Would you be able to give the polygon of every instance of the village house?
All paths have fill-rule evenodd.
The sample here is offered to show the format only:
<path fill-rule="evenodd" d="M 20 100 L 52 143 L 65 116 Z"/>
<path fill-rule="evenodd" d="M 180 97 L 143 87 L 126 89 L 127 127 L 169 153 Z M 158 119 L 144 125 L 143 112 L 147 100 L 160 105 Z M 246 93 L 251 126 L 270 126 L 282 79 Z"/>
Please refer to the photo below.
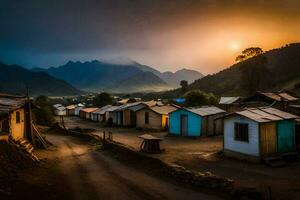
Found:
<path fill-rule="evenodd" d="M 184 108 L 180 108 L 174 111 L 169 114 L 169 134 L 173 135 L 190 136 L 198 137 L 203 136 L 210 136 L 223 134 L 223 121 L 221 117 L 227 113 L 225 111 L 217 107 L 213 106 L 202 106 L 204 107 Z"/>
<path fill-rule="evenodd" d="M 91 119 L 92 121 L 105 122 L 106 120 L 106 116 L 105 114 L 107 109 L 111 107 L 113 105 L 107 105 L 105 106 L 100 108 L 96 110 L 91 113 Z"/>
<path fill-rule="evenodd" d="M 82 109 L 81 109 L 79 113 L 81 119 L 82 118 L 87 119 L 91 119 L 91 113 L 96 110 L 100 108 L 84 108 Z"/>
<path fill-rule="evenodd" d="M 108 108 L 107 108 L 105 112 L 105 116 L 106 122 L 111 121 L 112 124 L 117 124 L 117 108 L 118 110 L 119 106 L 112 106 Z"/>
<path fill-rule="evenodd" d="M 66 115 L 69 116 L 74 116 L 75 114 L 75 108 L 78 106 L 76 105 L 70 105 L 66 107 Z"/>
<path fill-rule="evenodd" d="M 299 98 L 292 95 L 286 92 L 276 92 L 278 93 L 270 92 L 265 92 L 257 91 L 255 94 L 241 101 L 241 105 L 244 107 L 255 107 L 270 106 L 277 109 L 284 111 L 287 111 L 291 103 L 292 103 L 298 100 Z"/>
<path fill-rule="evenodd" d="M 30 127 L 31 125 L 29 113 L 29 106 L 27 99 L 24 97 L 20 97 L 8 95 L 0 95 L 0 135 L 4 135 L 8 136 L 12 139 L 17 141 L 18 140 L 26 138 L 30 136 L 31 129 Z M 30 139 L 32 138 L 27 138 Z"/>
<path fill-rule="evenodd" d="M 154 101 L 150 101 L 148 102 L 138 102 L 125 104 L 121 106 L 116 110 L 117 112 L 117 125 L 121 125 L 127 127 L 136 127 L 136 112 L 141 109 L 150 106 L 154 106 L 158 102 Z"/>
<path fill-rule="evenodd" d="M 219 103 L 219 107 L 227 112 L 232 112 L 238 110 L 240 107 L 239 102 L 241 101 L 241 97 L 221 97 Z"/>
<path fill-rule="evenodd" d="M 285 153 L 296 151 L 295 142 L 295 120 L 298 116 L 269 107 L 261 107 L 257 108 L 250 108 L 227 115 L 224 120 L 224 154 L 228 156 L 251 160 L 252 161 L 258 161 L 263 158 Z"/>
<path fill-rule="evenodd" d="M 169 116 L 168 116 L 170 112 L 177 110 L 177 107 L 170 105 L 163 105 L 159 106 L 153 106 L 145 107 L 141 109 L 136 112 L 136 127 L 139 129 L 160 131 L 167 130 L 169 126 Z"/>
<path fill-rule="evenodd" d="M 106 122 L 108 118 L 107 117 L 107 111 L 114 106 L 110 105 L 107 105 L 107 106 L 102 107 L 100 111 L 99 112 L 99 121 L 104 123 L 105 122 Z"/>
<path fill-rule="evenodd" d="M 55 115 L 60 116 L 65 116 L 66 114 L 66 109 L 63 105 L 59 104 L 55 104 L 54 106 L 53 104 L 54 113 Z"/>
<path fill-rule="evenodd" d="M 84 108 L 85 106 L 83 104 L 79 103 L 79 105 L 78 103 L 75 109 L 75 115 L 78 116 L 79 116 L 79 114 L 80 110 Z"/>

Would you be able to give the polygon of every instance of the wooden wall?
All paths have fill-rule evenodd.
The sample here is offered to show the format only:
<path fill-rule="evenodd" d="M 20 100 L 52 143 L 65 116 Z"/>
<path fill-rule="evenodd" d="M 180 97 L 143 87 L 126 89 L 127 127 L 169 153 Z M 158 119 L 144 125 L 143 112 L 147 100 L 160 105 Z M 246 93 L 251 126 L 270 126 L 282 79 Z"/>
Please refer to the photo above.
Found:
<path fill-rule="evenodd" d="M 164 126 L 162 124 L 162 115 L 156 113 L 150 109 L 146 108 L 148 109 L 144 109 L 137 111 L 136 116 L 136 127 L 139 128 L 145 129 L 158 130 L 163 130 L 164 128 Z M 145 122 L 145 112 L 149 112 L 149 122 L 147 125 Z"/>

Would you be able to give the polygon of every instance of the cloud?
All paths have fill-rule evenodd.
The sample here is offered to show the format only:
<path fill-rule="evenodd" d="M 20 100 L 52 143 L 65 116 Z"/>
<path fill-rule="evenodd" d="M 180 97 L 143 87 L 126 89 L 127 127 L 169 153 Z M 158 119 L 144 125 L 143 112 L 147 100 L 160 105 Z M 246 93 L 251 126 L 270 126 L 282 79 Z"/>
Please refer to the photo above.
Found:
<path fill-rule="evenodd" d="M 202 67 L 204 71 L 210 72 L 215 71 L 228 64 L 233 55 L 228 53 L 224 53 L 224 49 L 229 43 L 238 39 L 243 41 L 245 45 L 256 44 L 261 45 L 265 48 L 271 48 L 286 42 L 297 40 L 300 33 L 300 29 L 298 25 L 300 2 L 296 0 L 277 0 L 271 1 L 255 0 L 251 1 L 235 0 L 171 0 L 79 0 L 25 0 L 21 1 L 15 0 L 1 0 L 0 5 L 0 58 L 10 62 L 20 62 L 20 64 L 49 66 L 64 62 L 70 59 L 91 59 L 105 57 L 129 57 L 143 63 L 149 64 L 166 69 L 178 68 L 183 65 L 185 66 Z M 262 45 L 261 39 L 266 38 L 267 34 L 273 34 L 273 39 L 270 35 Z"/>

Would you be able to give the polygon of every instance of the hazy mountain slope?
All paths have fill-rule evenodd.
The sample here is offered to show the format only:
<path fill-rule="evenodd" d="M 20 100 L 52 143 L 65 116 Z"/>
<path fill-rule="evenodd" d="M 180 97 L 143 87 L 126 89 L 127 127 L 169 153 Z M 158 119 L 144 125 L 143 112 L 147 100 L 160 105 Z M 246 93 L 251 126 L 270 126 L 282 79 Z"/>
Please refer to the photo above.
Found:
<path fill-rule="evenodd" d="M 263 54 L 267 59 L 267 65 L 268 73 L 264 74 L 265 79 L 271 79 L 273 85 L 266 85 L 265 90 L 292 89 L 297 82 L 300 82 L 300 45 L 299 43 L 293 44 L 280 48 L 269 51 Z M 248 93 L 243 86 L 245 81 L 242 77 L 242 71 L 247 68 L 258 68 L 257 64 L 259 57 L 255 57 L 242 62 L 235 64 L 228 68 L 213 75 L 210 75 L 196 81 L 189 86 L 189 89 L 200 89 L 206 91 L 212 92 L 221 95 L 244 95 Z M 259 70 L 257 70 L 257 74 L 262 72 Z"/>
<path fill-rule="evenodd" d="M 186 69 L 183 69 L 179 70 L 174 73 L 170 72 L 166 72 L 162 73 L 160 77 L 170 85 L 171 87 L 176 88 L 180 86 L 180 82 L 181 80 L 185 80 L 189 82 L 187 83 L 191 83 L 194 81 L 203 77 L 204 77 L 204 75 L 197 71 L 193 70 Z"/>
<path fill-rule="evenodd" d="M 83 62 L 71 62 L 71 61 L 66 64 L 56 68 L 52 67 L 46 70 L 45 71 L 51 75 L 64 80 L 79 88 L 84 90 L 97 91 L 101 90 L 110 91 L 118 91 L 122 90 L 128 92 L 134 92 L 141 91 L 137 88 L 148 88 L 154 86 L 156 86 L 152 89 L 163 88 L 169 88 L 164 81 L 154 74 L 150 75 L 137 67 L 136 67 L 134 63 L 129 63 L 125 65 L 121 64 L 104 63 L 99 61 Z M 43 69 L 33 69 L 34 71 L 38 71 Z"/>
<path fill-rule="evenodd" d="M 46 73 L 42 72 L 33 72 L 31 71 L 16 65 L 7 65 L 0 62 L 0 92 L 6 93 L 19 94 L 26 94 L 26 87 L 30 88 L 29 89 L 30 95 L 48 95 L 55 96 L 68 95 L 72 95 L 81 94 L 82 92 L 78 90 L 69 84 L 62 80 L 60 80 L 51 76 Z"/>
<path fill-rule="evenodd" d="M 174 73 L 169 71 L 161 73 L 161 72 L 146 65 L 142 65 L 136 62 L 135 61 L 135 66 L 145 72 L 151 72 L 159 77 L 167 83 L 170 87 L 175 88 L 179 87 L 180 86 L 180 82 L 181 80 L 185 80 L 191 83 L 196 80 L 201 78 L 205 76 L 204 75 L 197 71 L 183 68 L 184 69 L 179 70 Z"/>
<path fill-rule="evenodd" d="M 154 74 L 150 72 L 141 72 L 137 74 L 136 75 L 121 81 L 114 87 L 109 87 L 104 90 L 114 92 L 135 91 L 133 92 L 160 91 L 170 89 L 170 87 L 162 80 L 157 76 Z"/>

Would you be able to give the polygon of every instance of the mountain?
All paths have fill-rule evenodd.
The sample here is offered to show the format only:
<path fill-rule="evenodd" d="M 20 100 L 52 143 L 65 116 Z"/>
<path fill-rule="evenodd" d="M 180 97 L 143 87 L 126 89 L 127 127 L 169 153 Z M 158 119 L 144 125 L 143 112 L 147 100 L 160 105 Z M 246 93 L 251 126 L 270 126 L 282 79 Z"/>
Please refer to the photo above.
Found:
<path fill-rule="evenodd" d="M 161 73 L 161 72 L 146 65 L 142 65 L 138 63 L 133 61 L 136 67 L 145 72 L 150 72 L 156 75 L 166 82 L 171 88 L 176 88 L 180 86 L 180 82 L 181 80 L 185 80 L 189 82 L 187 83 L 191 83 L 194 81 L 198 79 L 200 79 L 205 76 L 204 75 L 197 71 L 183 68 L 184 69 L 179 70 L 174 73 L 169 71 Z"/>
<path fill-rule="evenodd" d="M 33 72 L 20 66 L 14 65 L 7 65 L 0 62 L 0 92 L 6 93 L 17 94 L 26 94 L 26 87 L 29 87 L 29 95 L 43 95 L 58 96 L 75 95 L 83 93 L 69 84 L 62 80 L 60 80 L 51 76 L 46 73 L 42 72 Z"/>
<path fill-rule="evenodd" d="M 70 61 L 66 64 L 56 68 L 52 67 L 46 70 L 42 69 L 32 69 L 35 71 L 43 71 L 53 76 L 64 80 L 79 88 L 84 90 L 95 91 L 103 90 L 111 92 L 119 92 L 122 90 L 128 92 L 136 92 L 143 91 L 144 87 L 150 86 L 155 89 L 160 88 L 164 89 L 169 88 L 165 82 L 155 75 L 151 73 L 150 76 L 148 72 L 144 72 L 135 66 L 131 64 L 122 65 L 118 64 L 110 63 L 106 63 L 94 60 L 90 62 L 74 62 Z"/>
<path fill-rule="evenodd" d="M 293 43 L 280 48 L 268 51 L 261 55 L 249 59 L 233 65 L 230 67 L 215 74 L 207 76 L 201 79 L 197 80 L 193 83 L 189 85 L 189 90 L 194 89 L 198 89 L 214 93 L 220 95 L 248 95 L 249 93 L 248 89 L 249 83 L 254 84 L 256 90 L 271 91 L 284 89 L 297 91 L 297 86 L 299 86 L 300 80 L 300 43 Z M 263 57 L 266 60 L 266 64 L 262 66 L 261 61 Z"/>
<path fill-rule="evenodd" d="M 179 70 L 174 73 L 170 72 L 166 72 L 162 73 L 160 77 L 167 83 L 169 83 L 167 84 L 173 87 L 171 88 L 176 88 L 180 85 L 180 81 L 182 80 L 186 80 L 189 82 L 187 83 L 192 83 L 194 81 L 198 79 L 200 79 L 204 77 L 204 75 L 198 72 L 198 71 L 186 69 L 185 68 L 180 70 Z"/>
<path fill-rule="evenodd" d="M 179 86 L 180 80 L 184 79 L 191 80 L 190 77 L 195 80 L 195 75 L 191 76 L 184 70 L 181 72 L 175 73 L 171 73 L 170 77 L 167 77 L 162 73 L 148 66 L 140 64 L 130 59 L 124 60 L 111 60 L 99 61 L 95 60 L 90 62 L 76 62 L 70 61 L 64 65 L 57 67 L 52 67 L 48 69 L 44 69 L 36 68 L 31 70 L 36 71 L 43 71 L 57 78 L 62 79 L 83 90 L 96 91 L 103 90 L 113 92 L 130 92 L 159 91 L 173 88 Z M 174 78 L 173 82 L 169 81 L 173 78 Z M 196 77 L 198 78 L 202 76 L 201 75 Z"/>
<path fill-rule="evenodd" d="M 171 88 L 162 80 L 157 76 L 154 74 L 150 72 L 142 72 L 138 74 L 125 80 L 120 81 L 118 85 L 112 89 L 113 92 L 117 92 L 121 93 L 125 91 L 139 91 L 146 92 L 161 91 L 166 90 Z M 108 89 L 107 87 L 107 91 L 110 91 L 109 87 Z"/>

